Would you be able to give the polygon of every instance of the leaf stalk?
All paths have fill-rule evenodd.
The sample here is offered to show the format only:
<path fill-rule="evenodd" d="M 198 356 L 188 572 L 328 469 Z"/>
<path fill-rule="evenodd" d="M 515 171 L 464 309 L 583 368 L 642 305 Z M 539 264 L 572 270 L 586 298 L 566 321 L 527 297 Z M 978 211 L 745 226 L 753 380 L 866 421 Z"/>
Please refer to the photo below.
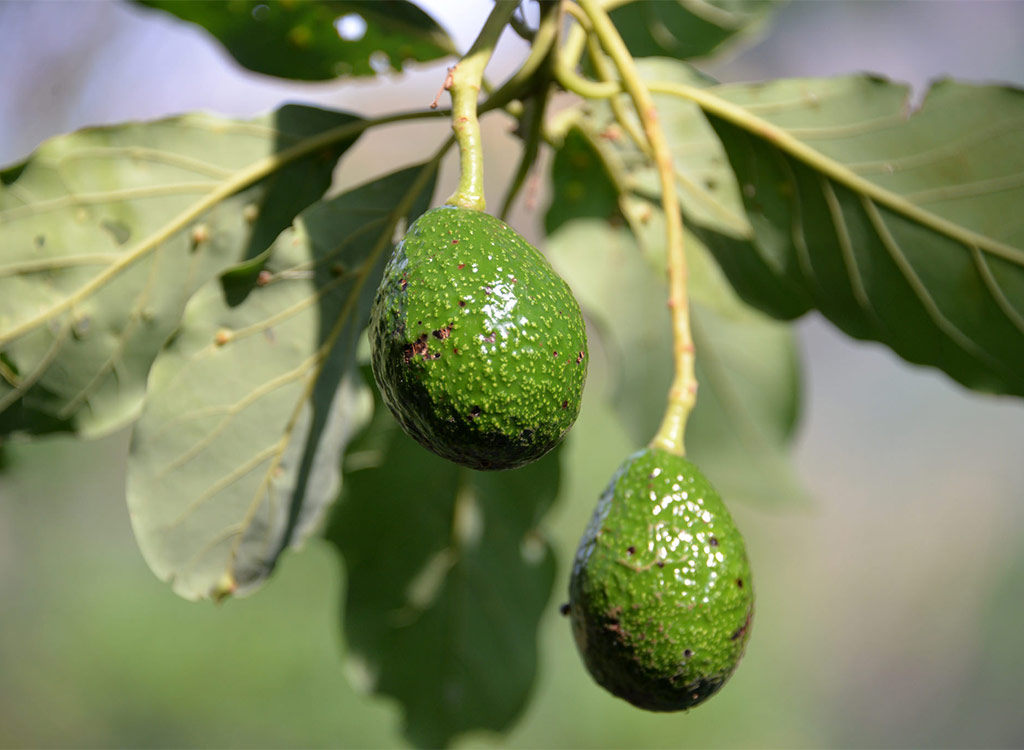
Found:
<path fill-rule="evenodd" d="M 445 203 L 482 212 L 486 207 L 483 179 L 483 149 L 477 108 L 484 70 L 504 29 L 519 4 L 517 0 L 498 0 L 487 19 L 472 47 L 451 71 L 452 125 L 460 152 L 460 178 L 456 191 Z"/>
<path fill-rule="evenodd" d="M 594 34 L 620 75 L 624 88 L 632 100 L 651 150 L 662 187 L 662 204 L 665 215 L 669 282 L 669 305 L 672 313 L 675 373 L 662 423 L 650 445 L 676 454 L 685 455 L 684 437 L 687 419 L 696 401 L 697 385 L 687 289 L 687 275 L 682 218 L 675 183 L 673 161 L 652 96 L 641 78 L 631 55 L 607 13 L 596 0 L 578 0 L 589 20 Z"/>

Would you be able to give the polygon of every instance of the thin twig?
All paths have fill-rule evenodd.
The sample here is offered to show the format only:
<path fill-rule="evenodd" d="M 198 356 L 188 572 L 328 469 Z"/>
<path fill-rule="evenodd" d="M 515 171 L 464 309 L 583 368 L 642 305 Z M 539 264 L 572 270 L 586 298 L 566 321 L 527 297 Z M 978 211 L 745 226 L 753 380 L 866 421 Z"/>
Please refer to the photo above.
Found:
<path fill-rule="evenodd" d="M 439 105 L 440 99 L 445 91 L 449 91 L 452 85 L 453 77 L 453 73 L 458 65 L 454 65 L 447 68 L 447 74 L 433 101 L 430 105 L 430 109 L 435 110 Z"/>

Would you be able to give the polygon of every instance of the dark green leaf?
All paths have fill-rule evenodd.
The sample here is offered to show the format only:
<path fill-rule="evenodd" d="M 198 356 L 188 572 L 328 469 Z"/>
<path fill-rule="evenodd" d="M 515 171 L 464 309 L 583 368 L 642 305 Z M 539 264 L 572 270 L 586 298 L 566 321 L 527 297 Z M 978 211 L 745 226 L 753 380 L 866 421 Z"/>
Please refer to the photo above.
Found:
<path fill-rule="evenodd" d="M 851 336 L 882 341 L 909 361 L 939 367 L 969 388 L 1024 395 L 1024 224 L 1013 209 L 1024 199 L 1024 93 L 1013 88 L 943 82 L 934 87 L 918 112 L 910 113 L 907 88 L 868 76 L 780 81 L 767 84 L 710 86 L 686 65 L 667 60 L 649 60 L 640 69 L 657 93 L 655 97 L 675 158 L 677 181 L 687 224 L 711 251 L 742 299 L 772 315 L 790 319 L 816 307 Z M 623 137 L 607 141 L 625 173 L 617 178 L 638 193 L 656 199 L 659 187 L 647 160 L 622 129 Z M 598 106 L 587 122 L 592 130 L 611 127 L 611 108 Z"/>
<path fill-rule="evenodd" d="M 345 637 L 355 666 L 374 691 L 397 698 L 405 713 L 405 733 L 416 745 L 442 747 L 455 735 L 473 729 L 505 730 L 523 710 L 536 674 L 538 621 L 550 596 L 556 568 L 551 550 L 536 526 L 555 497 L 559 480 L 558 451 L 527 467 L 508 472 L 480 473 L 454 465 L 425 450 L 401 431 L 378 399 L 372 427 L 352 443 L 347 451 L 342 499 L 328 534 L 346 560 L 347 586 L 344 614 Z"/>
<path fill-rule="evenodd" d="M 562 224 L 577 218 L 595 218 L 622 221 L 622 216 L 619 206 L 619 191 L 612 175 L 591 136 L 579 126 L 571 126 L 555 151 L 552 168 L 552 193 L 555 197 L 545 214 L 545 232 L 552 235 Z"/>
<path fill-rule="evenodd" d="M 405 62 L 409 60 L 425 62 L 455 54 L 454 46 L 448 36 L 430 16 L 407 0 L 305 0 L 298 2 L 231 0 L 224 2 L 185 2 L 178 0 L 137 0 L 141 5 L 162 10 L 203 27 L 220 41 L 240 64 L 253 71 L 284 78 L 304 80 L 325 80 L 343 76 L 372 76 L 385 70 L 401 71 Z"/>
<path fill-rule="evenodd" d="M 740 35 L 747 35 L 757 30 L 768 15 L 782 3 L 771 0 L 661 0 L 655 3 L 648 0 L 634 0 L 611 11 L 611 17 L 631 52 L 635 57 L 665 56 L 681 59 L 707 56 L 723 43 Z"/>
<path fill-rule="evenodd" d="M 154 363 L 145 408 L 134 430 L 128 477 L 128 501 L 136 537 L 149 566 L 181 596 L 192 599 L 247 592 L 266 579 L 283 547 L 299 543 L 312 532 L 338 492 L 340 452 L 368 414 L 369 398 L 353 365 L 356 343 L 362 334 L 396 224 L 426 211 L 433 188 L 434 163 L 401 171 L 311 207 L 269 248 L 261 272 L 232 280 L 239 299 L 233 302 L 221 279 L 208 282 L 189 302 L 179 331 Z"/>
<path fill-rule="evenodd" d="M 746 248 L 710 243 L 730 279 L 749 302 L 775 313 L 793 289 L 851 336 L 881 341 L 911 362 L 939 367 L 964 385 L 976 389 L 1024 396 L 1024 225 L 1018 208 L 1024 203 L 1024 92 L 1007 87 L 970 85 L 947 81 L 934 85 L 918 111 L 910 114 L 907 88 L 867 76 L 828 79 L 784 80 L 762 85 L 722 86 L 706 92 L 743 114 L 728 114 L 710 101 L 704 106 L 737 175 L 755 241 Z"/>
<path fill-rule="evenodd" d="M 0 188 L 0 433 L 70 429 L 91 437 L 114 430 L 139 415 L 150 365 L 165 340 L 178 323 L 187 300 L 196 289 L 228 267 L 263 252 L 298 212 L 320 197 L 329 184 L 335 160 L 357 137 L 359 120 L 350 114 L 290 105 L 260 119 L 240 122 L 198 113 L 156 122 L 84 130 L 46 142 Z M 314 137 L 333 132 L 339 137 L 318 141 Z"/>

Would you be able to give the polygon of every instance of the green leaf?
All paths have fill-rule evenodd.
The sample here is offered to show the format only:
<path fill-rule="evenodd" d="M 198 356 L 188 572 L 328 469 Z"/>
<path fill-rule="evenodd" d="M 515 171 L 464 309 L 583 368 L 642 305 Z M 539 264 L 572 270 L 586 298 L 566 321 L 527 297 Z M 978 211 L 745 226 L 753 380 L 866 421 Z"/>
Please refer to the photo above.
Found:
<path fill-rule="evenodd" d="M 1014 207 L 1024 198 L 1024 93 L 1013 88 L 943 82 L 934 86 L 918 112 L 910 113 L 907 88 L 870 76 L 780 81 L 764 84 L 710 86 L 687 65 L 668 60 L 648 60 L 640 68 L 652 89 L 675 159 L 677 182 L 687 225 L 710 250 L 743 300 L 774 316 L 790 319 L 816 307 L 850 336 L 880 341 L 911 362 L 939 367 L 964 385 L 977 389 L 1024 396 L 1024 223 L 1015 219 Z M 638 194 L 655 200 L 659 191 L 646 157 L 628 136 L 631 129 L 614 121 L 608 105 L 598 105 L 584 122 L 592 131 L 619 134 L 601 141 L 622 165 L 616 179 Z"/>
<path fill-rule="evenodd" d="M 734 285 L 749 302 L 775 313 L 792 289 L 851 336 L 883 342 L 910 362 L 939 367 L 962 384 L 978 390 L 1024 395 L 1024 223 L 1018 215 L 1024 199 L 1024 91 L 1001 86 L 979 86 L 946 81 L 934 85 L 918 111 L 910 113 L 907 88 L 868 75 L 838 78 L 777 81 L 769 84 L 718 87 L 695 94 L 726 150 L 737 177 L 753 232 L 753 245 L 710 244 Z"/>
<path fill-rule="evenodd" d="M 89 437 L 109 432 L 134 419 L 142 406 L 148 369 L 164 341 L 178 323 L 186 302 L 197 288 L 233 264 L 262 253 L 298 212 L 320 197 L 330 183 L 334 162 L 359 134 L 361 121 L 350 114 L 289 105 L 267 116 L 244 122 L 197 113 L 155 122 L 84 130 L 48 141 L 25 162 L 5 171 L 0 199 L 0 434 L 70 429 Z"/>
<path fill-rule="evenodd" d="M 551 234 L 568 221 L 581 218 L 595 218 L 620 222 L 623 218 L 619 206 L 620 191 L 614 181 L 614 177 L 591 134 L 578 124 L 569 127 L 562 142 L 555 151 L 551 170 L 552 180 L 551 191 L 558 199 L 552 201 L 545 215 L 545 232 Z"/>
<path fill-rule="evenodd" d="M 417 746 L 442 747 L 457 734 L 473 729 L 504 730 L 521 714 L 537 673 L 537 624 L 550 596 L 556 570 L 552 551 L 536 526 L 556 496 L 559 479 L 558 449 L 538 462 L 514 471 L 483 473 L 459 467 L 427 451 L 402 432 L 378 398 L 373 426 L 350 444 L 345 461 L 345 486 L 329 535 L 344 558 L 347 574 L 343 625 L 353 667 L 372 690 L 398 699 L 405 714 L 405 733 Z"/>
<path fill-rule="evenodd" d="M 791 466 L 788 451 L 798 413 L 800 384 L 794 340 L 788 326 L 776 322 L 739 302 L 694 236 L 688 236 L 687 253 L 691 267 L 699 271 L 691 277 L 691 313 L 699 388 L 697 404 L 689 422 L 686 437 L 687 455 L 699 465 L 725 497 L 753 504 L 781 507 L 805 504 L 807 497 Z M 672 329 L 667 303 L 668 294 L 663 271 L 654 270 L 628 228 L 616 228 L 596 219 L 573 221 L 548 238 L 547 247 L 553 266 L 568 281 L 586 314 L 592 335 L 592 369 L 601 361 L 612 375 L 603 380 L 599 371 L 588 386 L 588 398 L 598 393 L 612 405 L 638 447 L 650 441 L 662 420 L 672 375 Z M 646 252 L 663 258 L 664 233 L 653 228 L 643 234 L 652 245 Z"/>
<path fill-rule="evenodd" d="M 664 56 L 682 59 L 708 56 L 724 43 L 737 37 L 749 35 L 759 29 L 763 22 L 781 3 L 771 0 L 662 0 L 656 3 L 645 0 L 634 0 L 612 10 L 610 15 L 632 54 L 637 57 Z"/>
<path fill-rule="evenodd" d="M 145 408 L 135 428 L 128 470 L 128 503 L 137 540 L 150 567 L 182 597 L 193 599 L 247 593 L 268 577 L 281 550 L 308 537 L 338 492 L 340 451 L 368 414 L 369 403 L 353 364 L 357 341 L 363 330 L 396 224 L 426 211 L 433 188 L 436 162 L 399 172 L 311 207 L 268 249 L 262 270 L 252 274 L 247 267 L 201 288 L 189 303 L 179 330 L 154 363 Z"/>
<path fill-rule="evenodd" d="M 325 80 L 343 76 L 372 76 L 384 70 L 401 71 L 407 60 L 425 62 L 455 54 L 454 45 L 446 33 L 428 14 L 407 0 L 305 0 L 301 2 L 262 2 L 258 0 L 230 0 L 226 2 L 182 2 L 178 0 L 136 0 L 142 5 L 161 10 L 203 27 L 220 41 L 242 66 L 259 73 L 297 80 Z"/>

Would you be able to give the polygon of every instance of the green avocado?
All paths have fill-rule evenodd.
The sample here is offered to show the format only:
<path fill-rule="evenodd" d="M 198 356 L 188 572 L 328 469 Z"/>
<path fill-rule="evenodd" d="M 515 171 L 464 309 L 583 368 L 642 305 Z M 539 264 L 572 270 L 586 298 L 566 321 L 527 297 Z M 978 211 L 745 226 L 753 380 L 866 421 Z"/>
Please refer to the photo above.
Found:
<path fill-rule="evenodd" d="M 505 223 L 483 212 L 445 205 L 427 212 L 414 222 L 388 261 L 371 313 L 372 369 L 383 399 L 405 431 L 430 450 L 457 463 L 479 470 L 511 469 L 534 461 L 555 447 L 578 416 L 588 360 L 584 321 L 570 289 L 535 248 Z"/>
<path fill-rule="evenodd" d="M 571 577 L 569 614 L 577 646 L 592 677 L 610 692 L 641 708 L 653 711 L 676 711 L 694 707 L 718 691 L 739 663 L 750 633 L 754 595 L 744 541 L 718 494 L 690 461 L 660 449 L 648 448 L 633 455 L 622 465 L 603 494 L 578 549 Z"/>

